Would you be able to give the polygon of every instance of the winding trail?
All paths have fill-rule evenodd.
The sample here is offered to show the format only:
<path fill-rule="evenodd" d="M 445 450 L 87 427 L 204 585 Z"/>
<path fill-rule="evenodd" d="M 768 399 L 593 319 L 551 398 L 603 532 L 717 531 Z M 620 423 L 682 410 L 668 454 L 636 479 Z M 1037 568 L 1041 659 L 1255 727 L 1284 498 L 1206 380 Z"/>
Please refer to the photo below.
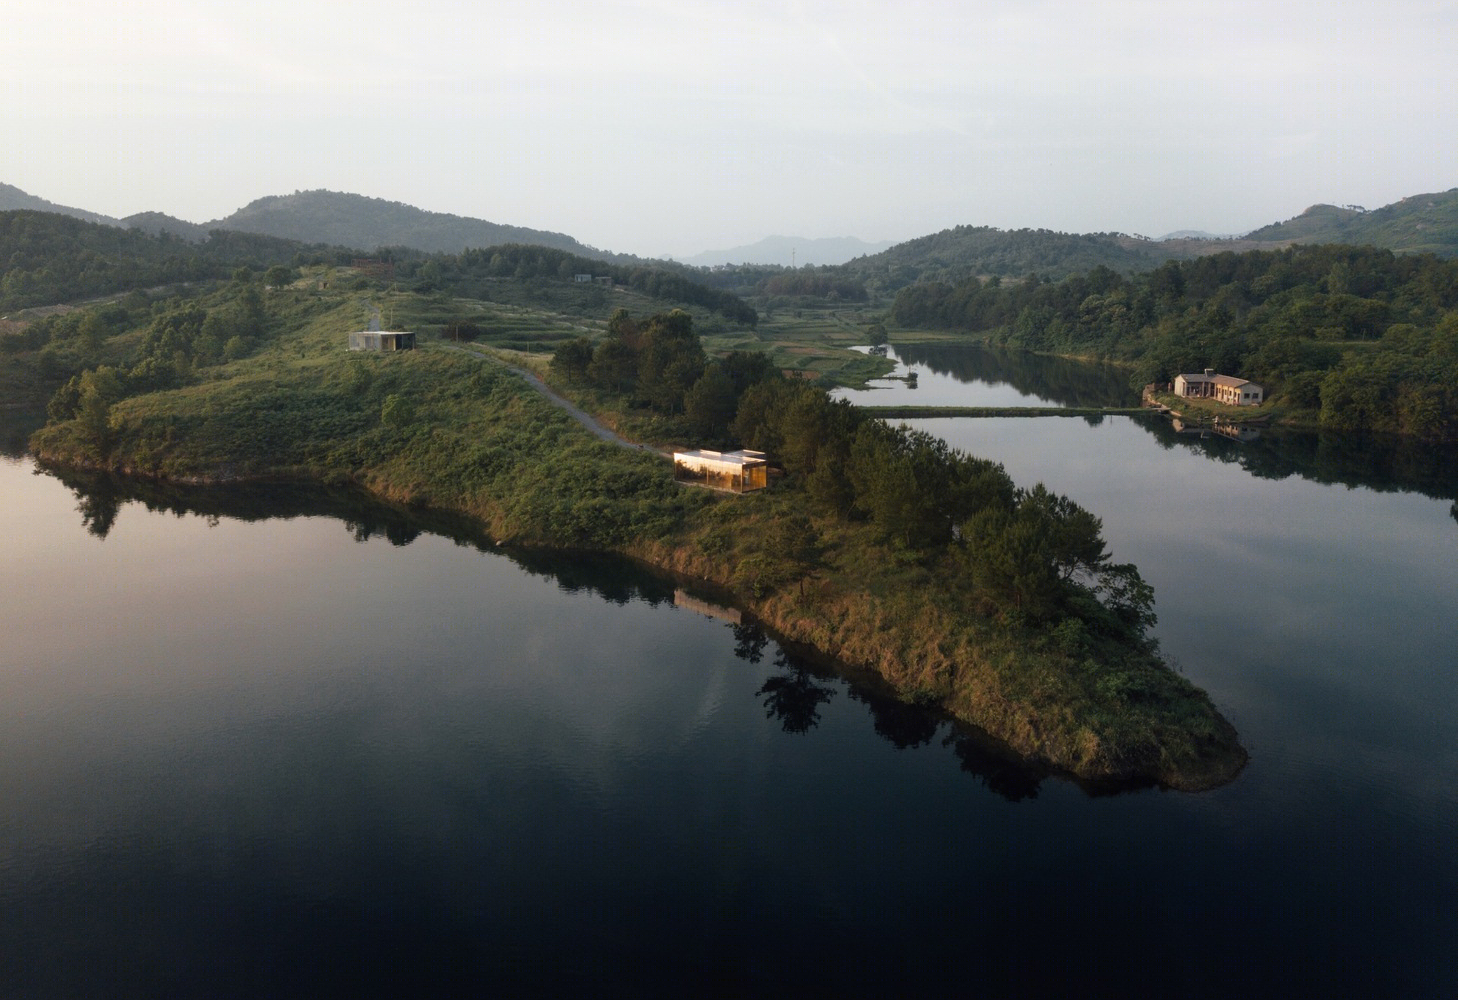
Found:
<path fill-rule="evenodd" d="M 658 450 L 648 445 L 631 441 L 599 423 L 588 413 L 554 391 L 534 372 L 508 363 L 481 351 L 452 345 L 437 345 L 442 349 L 461 352 L 502 367 L 519 376 L 555 405 L 566 412 L 585 428 L 602 440 L 632 450 L 647 452 L 672 460 L 672 453 Z"/>

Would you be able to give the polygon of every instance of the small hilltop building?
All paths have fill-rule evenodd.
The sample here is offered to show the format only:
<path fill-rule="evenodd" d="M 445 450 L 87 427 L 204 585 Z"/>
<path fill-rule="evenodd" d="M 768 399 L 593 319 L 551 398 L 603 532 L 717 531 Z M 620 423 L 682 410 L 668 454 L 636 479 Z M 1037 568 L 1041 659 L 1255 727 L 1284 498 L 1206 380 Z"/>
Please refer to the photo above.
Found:
<path fill-rule="evenodd" d="M 738 493 L 748 492 L 767 488 L 768 468 L 764 452 L 745 450 L 722 452 L 704 449 L 674 453 L 674 474 L 677 481 Z"/>
<path fill-rule="evenodd" d="M 1173 383 L 1173 391 L 1175 395 L 1188 398 L 1211 398 L 1223 403 L 1236 406 L 1259 405 L 1263 400 L 1263 387 L 1251 381 L 1232 376 L 1216 374 L 1213 369 L 1205 369 L 1204 374 L 1181 374 L 1176 376 Z"/>
<path fill-rule="evenodd" d="M 372 330 L 352 332 L 348 335 L 348 349 L 352 351 L 390 351 L 411 350 L 415 349 L 415 336 L 414 332 Z"/>

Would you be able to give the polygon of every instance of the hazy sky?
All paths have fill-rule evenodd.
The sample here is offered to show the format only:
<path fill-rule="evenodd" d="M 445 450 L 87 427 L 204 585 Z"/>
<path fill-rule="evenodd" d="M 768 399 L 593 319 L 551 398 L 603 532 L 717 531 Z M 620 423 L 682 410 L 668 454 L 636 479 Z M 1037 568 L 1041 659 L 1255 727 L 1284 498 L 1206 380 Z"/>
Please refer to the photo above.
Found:
<path fill-rule="evenodd" d="M 0 180 L 52 201 L 118 216 L 154 209 L 200 223 L 221 217 L 260 196 L 327 187 L 498 222 L 555 230 L 612 251 L 682 255 L 754 241 L 772 233 L 902 240 L 959 224 L 1161 234 L 1180 228 L 1235 232 L 1290 217 L 1316 201 L 1377 207 L 1404 196 L 1458 187 L 1458 1 L 1152 0 L 877 2 L 399 0 L 214 2 L 210 0 L 5 0 L 0 65 L 4 96 Z"/>

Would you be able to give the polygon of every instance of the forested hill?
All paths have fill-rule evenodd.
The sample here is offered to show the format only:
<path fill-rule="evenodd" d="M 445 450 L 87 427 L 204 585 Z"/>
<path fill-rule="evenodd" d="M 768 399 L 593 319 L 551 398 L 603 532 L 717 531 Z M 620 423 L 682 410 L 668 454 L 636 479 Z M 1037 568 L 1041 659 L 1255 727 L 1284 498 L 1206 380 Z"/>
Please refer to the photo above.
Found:
<path fill-rule="evenodd" d="M 866 280 L 870 292 L 890 291 L 918 281 L 957 282 L 971 275 L 1023 278 L 1032 274 L 1055 280 L 1103 267 L 1122 274 L 1150 271 L 1169 260 L 1195 258 L 1232 251 L 1277 250 L 1294 243 L 1328 243 L 1372 246 L 1401 253 L 1431 253 L 1441 257 L 1458 257 L 1458 190 L 1415 196 L 1375 210 L 1319 205 L 1286 222 L 1272 224 L 1235 239 L 1186 238 L 1156 241 L 1118 233 L 1070 234 L 1041 229 L 1002 230 L 988 227 L 960 226 L 901 243 L 885 251 L 851 260 L 844 269 Z"/>
<path fill-rule="evenodd" d="M 129 228 L 139 229 L 154 235 L 159 235 L 164 232 L 194 242 L 203 242 L 209 238 L 209 231 L 207 227 L 189 222 L 158 212 L 149 211 L 132 215 L 121 220 L 121 224 Z"/>
<path fill-rule="evenodd" d="M 1031 274 L 1057 279 L 1103 266 L 1119 272 L 1152 270 L 1170 256 L 1158 243 L 1110 234 L 1069 234 L 1040 229 L 1003 230 L 989 227 L 960 226 L 896 245 L 883 252 L 851 260 L 844 268 L 869 279 L 883 278 L 894 288 L 912 281 L 957 280 L 970 275 L 1020 277 Z"/>
<path fill-rule="evenodd" d="M 903 289 L 894 301 L 893 318 L 898 325 L 967 330 L 999 344 L 1053 353 L 1097 357 L 1132 364 L 1136 383 L 1169 382 L 1175 374 L 1211 368 L 1261 382 L 1282 406 L 1315 414 L 1324 427 L 1405 434 L 1427 440 L 1458 441 L 1458 261 L 1356 246 L 1327 244 L 1171 261 L 1146 274 L 1127 276 L 1105 267 L 1058 282 L 1000 282 L 968 279 L 956 284 L 929 283 Z"/>
<path fill-rule="evenodd" d="M 576 275 L 588 273 L 635 290 L 660 301 L 699 306 L 738 324 L 753 327 L 759 322 L 757 312 L 734 293 L 693 280 L 693 271 L 676 266 L 628 266 L 598 261 L 559 250 L 524 244 L 511 244 L 402 262 L 395 273 L 417 291 L 449 290 L 454 295 L 470 298 L 489 298 L 491 284 L 504 279 L 561 281 L 577 284 Z"/>
<path fill-rule="evenodd" d="M 229 216 L 209 223 L 208 227 L 264 234 L 311 243 L 327 243 L 372 250 L 382 247 L 405 247 L 431 253 L 453 253 L 508 244 L 524 244 L 547 247 L 594 259 L 632 261 L 582 244 L 568 235 L 429 211 L 404 204 L 353 194 L 316 190 L 258 199 Z"/>
<path fill-rule="evenodd" d="M 1120 273 L 1149 271 L 1176 254 L 1162 243 L 1112 234 L 1071 234 L 1029 229 L 1010 231 L 986 227 L 961 226 L 901 243 L 879 253 L 864 255 L 839 265 L 796 267 L 743 264 L 696 269 L 695 279 L 719 287 L 759 296 L 859 301 L 889 297 L 902 289 L 921 284 L 953 284 L 976 277 L 1061 279 L 1102 267 Z"/>
<path fill-rule="evenodd" d="M 1314 205 L 1295 218 L 1258 229 L 1244 237 L 1249 241 L 1291 241 L 1305 243 L 1337 243 L 1370 245 L 1401 252 L 1427 252 L 1446 257 L 1458 256 L 1458 187 L 1442 193 L 1416 195 L 1371 211 L 1352 206 Z"/>
<path fill-rule="evenodd" d="M 340 246 L 311 245 L 267 235 L 215 229 L 200 243 L 161 233 L 96 224 L 53 213 L 16 211 L 0 213 L 0 261 L 6 262 L 0 278 L 0 313 L 36 306 L 71 302 L 158 285 L 230 277 L 240 266 L 259 271 L 278 265 L 293 267 L 303 264 L 355 265 L 364 252 Z M 457 295 L 489 297 L 489 284 L 502 280 L 553 280 L 576 284 L 575 275 L 591 273 L 665 302 L 699 306 L 740 324 L 754 326 L 757 313 L 734 294 L 695 282 L 685 268 L 625 266 L 541 246 L 510 244 L 456 254 L 428 254 L 400 249 L 382 251 L 367 258 L 390 272 L 394 279 L 417 291 L 450 291 Z"/>
<path fill-rule="evenodd" d="M 216 231 L 201 243 L 83 220 L 50 212 L 0 211 L 0 259 L 5 265 L 0 280 L 0 311 L 72 301 L 150 286 L 223 277 L 242 265 L 260 269 L 293 262 L 299 253 L 339 252 L 263 235 Z M 354 251 L 343 251 L 346 261 Z"/>
<path fill-rule="evenodd" d="M 23 210 L 61 214 L 89 222 L 113 226 L 124 226 L 122 221 L 97 213 L 53 203 L 39 197 L 27 193 L 12 185 L 0 183 L 0 212 L 18 211 Z"/>

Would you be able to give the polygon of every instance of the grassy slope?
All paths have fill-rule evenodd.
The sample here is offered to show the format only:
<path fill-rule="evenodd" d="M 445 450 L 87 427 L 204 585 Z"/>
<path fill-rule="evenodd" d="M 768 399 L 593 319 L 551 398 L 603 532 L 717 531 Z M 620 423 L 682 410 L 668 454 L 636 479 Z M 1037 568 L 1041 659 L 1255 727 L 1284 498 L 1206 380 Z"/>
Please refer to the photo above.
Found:
<path fill-rule="evenodd" d="M 1245 239 L 1255 241 L 1293 241 L 1307 243 L 1335 243 L 1368 244 L 1400 252 L 1427 253 L 1448 257 L 1458 256 L 1458 188 L 1446 192 L 1416 195 L 1372 211 L 1360 211 L 1329 205 L 1314 205 L 1298 217 L 1248 233 Z"/>
<path fill-rule="evenodd" d="M 1023 756 L 1087 778 L 1151 779 L 1182 788 L 1209 787 L 1231 779 L 1246 759 L 1233 732 L 1204 695 L 1148 653 L 1113 647 L 1081 632 L 1077 621 L 1038 631 L 978 614 L 975 596 L 958 590 L 942 567 L 917 563 L 878 543 L 869 526 L 811 518 L 792 486 L 738 499 L 675 486 L 667 462 L 598 442 L 519 379 L 486 362 L 431 348 L 393 356 L 346 353 L 344 333 L 359 326 L 360 304 L 294 297 L 286 334 L 252 358 L 204 370 L 205 380 L 186 388 L 123 400 L 112 411 L 114 441 L 108 454 L 99 454 L 70 423 L 43 428 L 31 443 L 48 460 L 194 481 L 287 476 L 353 481 L 391 499 L 461 511 L 481 519 L 498 540 L 616 552 L 719 585 L 784 636 L 883 675 L 906 699 L 940 707 L 987 730 Z M 392 424 L 381 419 L 391 396 L 407 401 L 408 418 Z M 816 543 L 793 556 L 789 552 L 808 538 Z"/>

